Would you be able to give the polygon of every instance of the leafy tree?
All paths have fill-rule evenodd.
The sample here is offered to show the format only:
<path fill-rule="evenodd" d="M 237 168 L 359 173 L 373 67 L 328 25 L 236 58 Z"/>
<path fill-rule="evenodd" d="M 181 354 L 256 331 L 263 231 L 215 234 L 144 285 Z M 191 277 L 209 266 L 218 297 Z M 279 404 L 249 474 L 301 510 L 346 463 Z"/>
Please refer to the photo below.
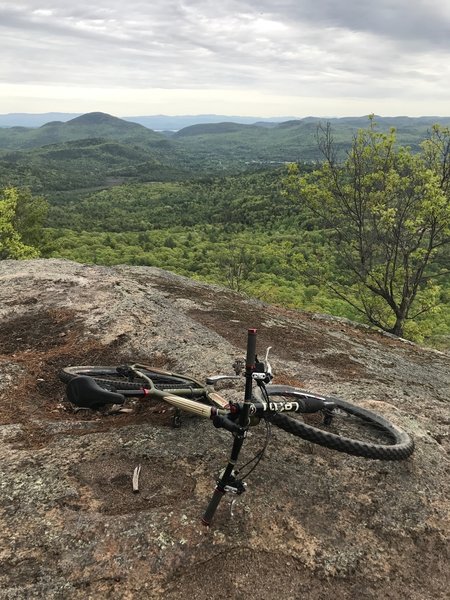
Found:
<path fill-rule="evenodd" d="M 236 247 L 232 246 L 231 248 L 224 250 L 220 258 L 219 263 L 222 273 L 222 275 L 228 287 L 238 292 L 242 291 L 254 266 L 255 262 L 253 254 L 243 246 Z"/>
<path fill-rule="evenodd" d="M 14 218 L 14 227 L 19 233 L 24 244 L 38 248 L 41 246 L 43 239 L 43 228 L 48 212 L 48 202 L 41 196 L 35 196 L 27 189 L 23 189 L 17 190 L 17 201 Z"/>
<path fill-rule="evenodd" d="M 39 256 L 39 251 L 33 244 L 39 241 L 42 222 L 45 215 L 44 206 L 39 199 L 33 199 L 29 192 L 10 187 L 0 190 L 0 260 L 9 258 L 16 259 L 34 258 Z"/>
<path fill-rule="evenodd" d="M 321 271 L 327 271 L 327 283 L 334 293 L 348 302 L 371 323 L 398 336 L 403 336 L 408 320 L 413 320 L 436 304 L 438 289 L 434 280 L 449 270 L 435 267 L 450 241 L 450 130 L 435 126 L 420 153 L 414 154 L 407 148 L 396 146 L 395 130 L 387 134 L 378 132 L 372 117 L 370 126 L 355 135 L 352 146 L 343 165 L 337 161 L 336 146 L 329 126 L 320 129 L 318 133 L 319 145 L 325 160 L 321 168 L 310 174 L 301 175 L 296 165 L 291 167 L 288 185 L 296 200 L 307 205 L 329 232 L 329 259 Z"/>

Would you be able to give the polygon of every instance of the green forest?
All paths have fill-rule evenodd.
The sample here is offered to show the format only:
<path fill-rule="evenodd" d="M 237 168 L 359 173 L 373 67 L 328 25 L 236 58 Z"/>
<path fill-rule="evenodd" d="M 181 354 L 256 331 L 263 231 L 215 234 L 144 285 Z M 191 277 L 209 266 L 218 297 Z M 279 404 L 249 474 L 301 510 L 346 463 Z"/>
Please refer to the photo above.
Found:
<path fill-rule="evenodd" d="M 313 120 L 269 126 L 225 124 L 189 127 L 176 134 L 165 135 L 97 112 L 66 123 L 55 123 L 36 129 L 18 128 L 0 129 L 0 258 L 59 257 L 86 263 L 157 266 L 189 277 L 220 284 L 268 302 L 301 310 L 326 313 L 360 321 L 438 348 L 450 348 L 450 204 L 449 133 L 446 122 L 435 128 L 429 123 L 400 122 L 395 132 L 391 121 L 379 124 L 374 119 L 324 125 Z"/>

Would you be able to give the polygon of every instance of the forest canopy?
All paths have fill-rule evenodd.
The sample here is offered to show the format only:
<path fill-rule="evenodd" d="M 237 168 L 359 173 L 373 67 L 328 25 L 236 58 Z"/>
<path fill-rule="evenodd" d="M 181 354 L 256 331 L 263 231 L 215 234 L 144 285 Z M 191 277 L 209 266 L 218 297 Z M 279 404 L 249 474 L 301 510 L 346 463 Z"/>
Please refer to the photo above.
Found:
<path fill-rule="evenodd" d="M 391 332 L 442 347 L 450 347 L 450 258 L 447 227 L 449 187 L 448 128 L 436 127 L 411 149 L 400 143 L 395 131 L 369 124 L 367 128 L 344 131 L 320 125 L 313 160 L 284 164 L 281 136 L 276 161 L 248 160 L 248 156 L 258 156 L 255 128 L 242 130 L 253 135 L 253 146 L 240 155 L 243 138 L 240 131 L 181 137 L 174 141 L 154 140 L 145 149 L 139 140 L 91 138 L 5 152 L 0 160 L 2 258 L 61 257 L 84 262 L 157 266 L 191 277 L 222 284 L 275 304 L 303 310 L 333 314 L 372 324 Z M 300 131 L 295 122 L 278 127 L 283 136 Z M 303 132 L 317 131 L 317 122 L 302 124 Z M 175 155 L 168 145 L 178 144 L 181 138 Z M 290 153 L 297 139 L 291 136 Z"/>

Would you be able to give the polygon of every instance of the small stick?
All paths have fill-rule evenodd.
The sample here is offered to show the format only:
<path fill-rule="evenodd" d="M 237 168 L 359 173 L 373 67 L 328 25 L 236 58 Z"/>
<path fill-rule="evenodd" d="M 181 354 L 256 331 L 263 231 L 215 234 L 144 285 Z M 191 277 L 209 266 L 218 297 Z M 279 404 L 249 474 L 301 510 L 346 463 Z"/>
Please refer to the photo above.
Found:
<path fill-rule="evenodd" d="M 132 482 L 133 488 L 133 492 L 138 494 L 139 490 L 139 477 L 141 469 L 141 465 L 138 465 L 134 470 Z"/>

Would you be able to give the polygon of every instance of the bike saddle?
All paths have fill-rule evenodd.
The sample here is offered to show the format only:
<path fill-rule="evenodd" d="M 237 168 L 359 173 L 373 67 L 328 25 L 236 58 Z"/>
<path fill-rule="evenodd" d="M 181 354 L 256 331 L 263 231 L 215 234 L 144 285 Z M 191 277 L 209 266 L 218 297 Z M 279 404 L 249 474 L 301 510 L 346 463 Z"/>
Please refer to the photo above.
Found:
<path fill-rule="evenodd" d="M 126 398 L 120 393 L 107 390 L 98 385 L 94 379 L 88 376 L 81 375 L 74 378 L 67 384 L 66 391 L 68 400 L 77 406 L 86 408 L 97 409 L 107 404 L 123 404 Z"/>

